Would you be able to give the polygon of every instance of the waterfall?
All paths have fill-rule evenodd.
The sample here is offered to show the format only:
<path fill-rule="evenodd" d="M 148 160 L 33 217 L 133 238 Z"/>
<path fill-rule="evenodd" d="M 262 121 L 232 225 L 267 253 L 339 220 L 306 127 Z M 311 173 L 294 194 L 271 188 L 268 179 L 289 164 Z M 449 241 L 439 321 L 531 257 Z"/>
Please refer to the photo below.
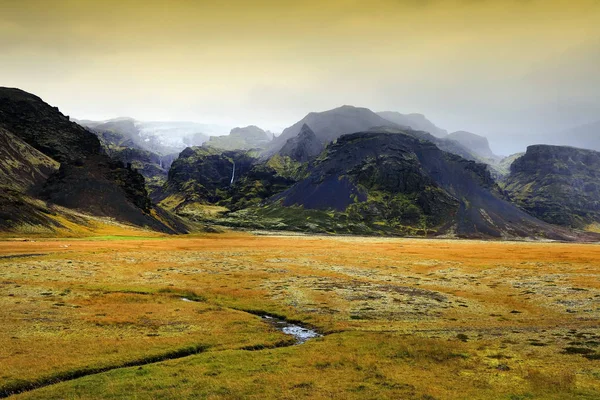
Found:
<path fill-rule="evenodd" d="M 231 179 L 230 184 L 231 186 L 234 182 L 235 174 L 235 170 L 236 166 L 235 162 L 233 162 L 233 167 Z"/>

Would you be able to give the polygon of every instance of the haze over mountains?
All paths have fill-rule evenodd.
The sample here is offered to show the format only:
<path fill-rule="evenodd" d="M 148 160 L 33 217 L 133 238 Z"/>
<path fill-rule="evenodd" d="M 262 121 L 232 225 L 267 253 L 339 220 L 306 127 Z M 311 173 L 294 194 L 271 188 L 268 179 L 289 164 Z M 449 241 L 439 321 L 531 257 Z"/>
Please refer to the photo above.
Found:
<path fill-rule="evenodd" d="M 67 223 L 89 225 L 92 218 L 110 218 L 124 224 L 171 233 L 225 226 L 249 229 L 274 229 L 306 232 L 492 238 L 539 238 L 569 240 L 592 240 L 600 222 L 600 162 L 600 152 L 563 147 L 532 146 L 523 154 L 504 159 L 493 153 L 486 137 L 463 131 L 448 133 L 422 115 L 373 112 L 369 109 L 346 105 L 329 111 L 310 113 L 277 136 L 256 126 L 232 129 L 228 135 L 210 136 L 192 131 L 202 125 L 186 123 L 142 123 L 126 117 L 102 122 L 84 121 L 88 128 L 78 125 L 39 98 L 17 89 L 0 88 L 0 130 L 3 146 L 0 182 L 4 190 L 1 200 L 3 205 L 2 228 L 17 231 L 24 229 L 69 230 Z M 175 128 L 180 142 L 167 139 Z"/>

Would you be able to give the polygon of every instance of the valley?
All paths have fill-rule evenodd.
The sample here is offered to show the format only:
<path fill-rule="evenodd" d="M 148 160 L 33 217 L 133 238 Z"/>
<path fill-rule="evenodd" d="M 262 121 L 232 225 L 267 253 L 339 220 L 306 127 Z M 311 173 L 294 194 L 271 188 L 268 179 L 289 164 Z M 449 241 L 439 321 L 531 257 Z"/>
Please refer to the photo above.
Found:
<path fill-rule="evenodd" d="M 594 244 L 444 240 L 256 234 L 238 232 L 176 236 L 160 235 L 129 237 L 115 229 L 112 236 L 75 238 L 0 241 L 0 396 L 23 391 L 15 399 L 124 398 L 134 390 L 137 398 L 266 398 L 565 399 L 594 399 L 600 397 L 600 330 L 597 323 L 600 316 L 600 247 Z M 315 330 L 320 335 L 295 346 L 296 340 L 259 316 L 271 316 Z"/>

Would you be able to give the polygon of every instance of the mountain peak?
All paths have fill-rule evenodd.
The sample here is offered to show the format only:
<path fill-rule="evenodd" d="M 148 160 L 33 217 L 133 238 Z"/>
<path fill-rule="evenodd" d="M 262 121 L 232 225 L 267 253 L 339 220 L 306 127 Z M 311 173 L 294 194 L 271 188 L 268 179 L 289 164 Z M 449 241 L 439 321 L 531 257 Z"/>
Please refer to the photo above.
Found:
<path fill-rule="evenodd" d="M 405 114 L 393 111 L 385 111 L 376 113 L 381 117 L 398 125 L 411 128 L 412 130 L 423 131 L 427 132 L 437 137 L 444 138 L 448 133 L 446 130 L 439 128 L 422 114 L 417 113 Z"/>

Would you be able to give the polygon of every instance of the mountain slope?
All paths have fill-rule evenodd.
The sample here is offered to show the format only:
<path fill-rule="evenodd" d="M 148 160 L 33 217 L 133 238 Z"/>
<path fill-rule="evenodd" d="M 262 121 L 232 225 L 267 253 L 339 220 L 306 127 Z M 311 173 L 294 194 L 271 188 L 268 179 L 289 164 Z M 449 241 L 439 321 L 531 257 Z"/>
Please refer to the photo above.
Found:
<path fill-rule="evenodd" d="M 456 131 L 448 134 L 447 139 L 456 141 L 458 142 L 478 156 L 483 160 L 488 160 L 495 163 L 500 161 L 501 157 L 495 155 L 491 149 L 487 138 L 486 137 L 469 132 L 463 131 Z"/>
<path fill-rule="evenodd" d="M 89 156 L 101 153 L 101 144 L 95 136 L 84 128 L 70 121 L 69 118 L 60 113 L 57 108 L 49 106 L 38 97 L 17 89 L 0 87 L 0 126 L 12 133 L 43 153 L 59 162 L 67 162 L 85 158 Z"/>
<path fill-rule="evenodd" d="M 535 216 L 550 223 L 581 229 L 600 224 L 600 152 L 562 146 L 536 145 L 528 147 L 527 152 L 512 163 L 510 175 L 505 180 L 504 187 L 513 201 Z"/>
<path fill-rule="evenodd" d="M 310 171 L 310 176 L 276 197 L 274 205 L 326 211 L 330 210 L 345 214 L 351 222 L 376 226 L 389 226 L 384 231 L 402 233 L 409 227 L 420 227 L 422 231 L 437 234 L 454 233 L 462 237 L 545 237 L 557 239 L 572 238 L 567 231 L 556 228 L 534 218 L 501 198 L 499 191 L 485 166 L 442 151 L 430 142 L 419 140 L 409 135 L 372 132 L 364 132 L 344 136 L 328 147 L 325 153 L 317 159 Z"/>
<path fill-rule="evenodd" d="M 320 154 L 324 147 L 310 127 L 304 123 L 298 135 L 289 139 L 288 140 L 278 153 L 281 156 L 290 158 L 291 160 L 303 163 L 313 159 L 315 157 Z"/>
<path fill-rule="evenodd" d="M 276 137 L 269 147 L 268 155 L 272 155 L 281 149 L 289 139 L 298 135 L 305 124 L 309 126 L 314 132 L 318 140 L 324 145 L 336 139 L 342 135 L 367 130 L 374 127 L 385 126 L 391 126 L 400 128 L 393 123 L 379 116 L 367 108 L 360 108 L 347 105 L 323 112 L 314 112 L 310 113 L 293 125 L 285 129 L 280 136 Z"/>
<path fill-rule="evenodd" d="M 58 171 L 49 175 L 49 171 L 43 172 L 35 181 L 38 190 L 31 194 L 42 200 L 102 217 L 110 217 L 120 221 L 165 232 L 185 231 L 185 227 L 178 221 L 171 218 L 163 211 L 152 206 L 145 188 L 144 179 L 140 174 L 111 159 L 105 154 L 97 137 L 82 127 L 72 122 L 55 108 L 43 102 L 40 98 L 17 89 L 7 88 L 0 88 L 0 127 L 27 143 L 45 156 L 61 163 Z M 28 151 L 16 156 L 22 165 L 31 164 L 28 158 L 34 152 Z M 18 194 L 27 194 L 23 191 L 19 190 Z M 48 179 L 41 184 L 46 175 Z M 15 201 L 21 201 L 14 196 Z"/>
<path fill-rule="evenodd" d="M 54 173 L 59 167 L 59 163 L 39 151 L 5 129 L 0 128 L 0 188 L 16 190 L 24 193 L 28 193 L 42 187 L 50 175 Z"/>
<path fill-rule="evenodd" d="M 425 131 L 437 137 L 441 138 L 445 137 L 448 133 L 447 131 L 438 127 L 429 120 L 423 114 L 403 114 L 391 111 L 377 112 L 377 115 L 400 126 L 408 127 L 416 131 Z"/>

